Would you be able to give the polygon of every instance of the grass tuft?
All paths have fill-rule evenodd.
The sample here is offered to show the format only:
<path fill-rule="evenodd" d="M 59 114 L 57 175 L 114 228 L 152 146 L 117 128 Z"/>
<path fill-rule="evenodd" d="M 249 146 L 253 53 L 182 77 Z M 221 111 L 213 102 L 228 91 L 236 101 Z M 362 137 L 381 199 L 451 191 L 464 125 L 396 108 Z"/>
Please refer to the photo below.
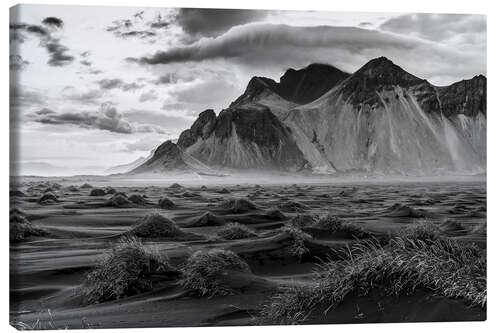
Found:
<path fill-rule="evenodd" d="M 314 226 L 319 229 L 323 229 L 333 233 L 341 233 L 357 238 L 366 238 L 371 236 L 371 233 L 364 230 L 359 226 L 355 224 L 346 222 L 337 216 L 330 214 L 320 217 Z"/>
<path fill-rule="evenodd" d="M 234 240 L 254 237 L 257 236 L 256 232 L 246 226 L 236 222 L 230 223 L 224 226 L 219 230 L 218 229 L 217 235 L 222 238 L 228 240 Z"/>
<path fill-rule="evenodd" d="M 213 249 L 208 251 L 198 251 L 192 254 L 185 264 L 182 269 L 182 278 L 180 282 L 184 289 L 188 290 L 199 296 L 211 296 L 233 294 L 234 290 L 229 286 L 220 281 L 220 276 L 228 271 L 246 272 L 250 273 L 250 269 L 247 263 L 241 259 L 238 255 L 231 251 L 220 249 Z"/>
<path fill-rule="evenodd" d="M 309 249 L 306 247 L 305 242 L 307 240 L 312 239 L 312 236 L 295 226 L 291 225 L 285 225 L 279 229 L 280 233 L 284 235 L 288 236 L 292 238 L 292 242 L 288 249 L 289 253 L 294 256 L 300 258 L 305 254 L 309 252 Z"/>
<path fill-rule="evenodd" d="M 224 209 L 226 209 L 233 213 L 244 213 L 253 210 L 257 209 L 257 207 L 252 201 L 242 198 L 232 198 L 222 202 L 219 206 L 219 208 Z"/>
<path fill-rule="evenodd" d="M 175 223 L 175 222 L 162 215 L 158 213 L 151 213 L 143 217 L 141 221 L 128 232 L 129 235 L 131 235 L 143 238 L 150 238 L 175 237 L 183 234 L 179 227 Z"/>
<path fill-rule="evenodd" d="M 473 244 L 463 243 L 450 239 L 439 238 L 432 240 L 428 238 L 422 239 L 415 238 L 400 235 L 394 238 L 384 247 L 374 240 L 357 243 L 343 253 L 343 260 L 325 262 L 316 273 L 312 284 L 308 286 L 299 286 L 282 288 L 261 311 L 261 315 L 258 319 L 259 323 L 297 324 L 307 319 L 313 311 L 328 311 L 340 304 L 348 294 L 355 293 L 359 296 L 367 295 L 371 290 L 378 289 L 389 295 L 411 294 L 422 289 L 450 298 L 460 298 L 475 306 L 486 306 L 486 253 Z"/>
<path fill-rule="evenodd" d="M 152 277 L 156 274 L 164 273 L 170 270 L 168 257 L 157 252 L 145 246 L 136 237 L 122 237 L 116 245 L 99 260 L 96 266 L 86 277 L 86 279 L 80 289 L 87 302 L 92 303 L 99 303 L 123 298 L 152 290 L 154 285 Z"/>
<path fill-rule="evenodd" d="M 46 231 L 38 227 L 33 225 L 25 216 L 16 214 L 11 214 L 9 220 L 9 238 L 11 242 L 19 242 L 24 240 L 32 236 L 41 236 L 48 235 Z"/>

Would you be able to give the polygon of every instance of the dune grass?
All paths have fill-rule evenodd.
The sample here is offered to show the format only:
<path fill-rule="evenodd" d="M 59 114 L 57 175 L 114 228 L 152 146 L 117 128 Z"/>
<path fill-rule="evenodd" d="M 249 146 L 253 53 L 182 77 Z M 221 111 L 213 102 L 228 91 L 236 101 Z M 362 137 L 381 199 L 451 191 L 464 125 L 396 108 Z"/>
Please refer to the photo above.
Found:
<path fill-rule="evenodd" d="M 9 218 L 9 236 L 10 242 L 19 242 L 25 240 L 30 237 L 35 236 L 42 236 L 47 235 L 46 231 L 34 225 L 23 215 L 12 213 Z"/>
<path fill-rule="evenodd" d="M 343 252 L 340 260 L 333 260 L 323 263 L 318 269 L 311 283 L 306 285 L 295 285 L 282 287 L 263 308 L 257 323 L 288 324 L 295 324 L 303 322 L 313 313 L 327 312 L 340 304 L 348 294 L 363 296 L 376 289 L 383 291 L 387 295 L 396 295 L 411 294 L 418 290 L 425 290 L 445 297 L 462 299 L 473 306 L 486 306 L 486 253 L 475 245 L 438 237 L 429 237 L 430 233 L 421 233 L 423 227 L 419 226 L 405 234 L 396 236 L 384 247 L 374 240 L 359 242 Z"/>
<path fill-rule="evenodd" d="M 233 294 L 234 290 L 229 286 L 220 281 L 220 276 L 228 271 L 251 272 L 248 264 L 232 251 L 220 249 L 212 249 L 208 251 L 197 251 L 191 255 L 181 269 L 182 274 L 182 278 L 180 282 L 183 288 L 190 291 L 196 295 L 201 296 L 206 296 L 211 297 L 219 295 L 226 295 Z"/>
<path fill-rule="evenodd" d="M 81 293 L 84 297 L 85 301 L 89 303 L 99 303 L 107 301 L 119 299 L 130 296 L 149 291 L 153 289 L 153 281 L 152 276 L 170 271 L 169 261 L 167 256 L 147 247 L 138 239 L 132 236 L 128 236 L 120 239 L 112 249 L 104 254 L 102 258 L 98 261 L 96 266 L 91 272 L 87 274 L 86 279 L 80 289 Z"/>
<path fill-rule="evenodd" d="M 339 217 L 331 214 L 326 214 L 328 215 L 321 216 L 313 226 L 313 227 L 331 232 L 332 233 L 342 233 L 350 236 L 356 238 L 366 238 L 372 236 L 371 233 L 366 231 L 361 227 L 355 224 L 345 221 Z"/>
<path fill-rule="evenodd" d="M 183 234 L 181 230 L 175 223 L 175 222 L 159 213 L 155 212 L 148 214 L 136 225 L 126 234 L 130 235 L 145 238 L 177 237 Z"/>
<path fill-rule="evenodd" d="M 231 198 L 227 200 L 226 200 L 219 205 L 219 208 L 224 209 L 236 214 L 239 213 L 245 213 L 249 211 L 257 209 L 257 207 L 252 201 L 242 198 Z"/>
<path fill-rule="evenodd" d="M 237 222 L 233 222 L 226 225 L 219 229 L 216 235 L 227 240 L 233 240 L 249 238 L 257 236 L 256 232 L 248 227 Z"/>
<path fill-rule="evenodd" d="M 291 225 L 285 225 L 279 229 L 280 234 L 288 236 L 292 238 L 292 243 L 288 246 L 288 250 L 291 255 L 299 258 L 300 261 L 301 257 L 310 251 L 306 246 L 304 241 L 312 239 L 312 236 L 295 226 Z"/>

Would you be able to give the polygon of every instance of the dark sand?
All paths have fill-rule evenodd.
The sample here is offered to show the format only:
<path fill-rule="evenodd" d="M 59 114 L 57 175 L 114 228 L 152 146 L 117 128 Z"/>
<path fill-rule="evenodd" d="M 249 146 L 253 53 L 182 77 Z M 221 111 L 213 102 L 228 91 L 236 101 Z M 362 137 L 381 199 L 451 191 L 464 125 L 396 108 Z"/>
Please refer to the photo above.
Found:
<path fill-rule="evenodd" d="M 11 206 L 23 210 L 33 225 L 44 228 L 49 234 L 43 237 L 33 237 L 10 246 L 11 322 L 22 322 L 29 325 L 41 320 L 40 327 L 98 328 L 223 325 L 247 325 L 280 284 L 308 283 L 315 266 L 334 253 L 331 249 L 338 249 L 357 240 L 343 235 L 316 234 L 305 244 L 311 251 L 299 260 L 286 250 L 291 240 L 277 231 L 298 214 L 334 214 L 359 226 L 378 237 L 402 228 L 423 217 L 440 224 L 447 219 L 459 222 L 460 227 L 448 222 L 443 229 L 444 235 L 466 242 L 474 242 L 484 248 L 486 244 L 486 182 L 421 182 L 398 184 L 331 184 L 267 185 L 257 188 L 253 185 L 207 184 L 207 189 L 202 189 L 202 180 L 195 185 L 183 184 L 184 188 L 169 188 L 170 184 L 126 186 L 123 181 L 113 183 L 91 182 L 93 186 L 103 188 L 110 185 L 119 192 L 142 195 L 145 202 L 125 208 L 112 207 L 106 204 L 112 195 L 90 196 L 91 188 L 79 188 L 85 181 L 77 182 L 73 180 L 59 182 L 63 188 L 52 190 L 59 201 L 45 204 L 37 202 L 46 188 L 35 182 L 22 182 L 18 188 L 25 195 L 11 197 Z M 253 274 L 229 277 L 227 282 L 238 287 L 240 292 L 233 296 L 198 297 L 187 295 L 179 285 L 168 284 L 158 290 L 96 305 L 84 305 L 76 295 L 76 290 L 101 254 L 110 248 L 115 241 L 147 214 L 152 212 L 159 212 L 172 220 L 186 233 L 199 236 L 182 239 L 143 239 L 144 243 L 168 254 L 173 266 L 180 266 L 196 249 L 223 248 L 234 251 L 248 263 Z M 373 292 L 363 297 L 350 296 L 338 307 L 325 315 L 312 317 L 307 323 L 338 323 L 485 320 L 486 310 L 479 307 L 470 307 L 460 300 L 439 297 L 428 291 L 420 291 L 411 296 L 385 297 Z M 224 240 L 216 237 L 217 231 L 230 221 L 246 225 L 257 233 L 257 237 L 238 240 Z M 257 207 L 238 210 L 232 209 L 223 204 L 227 199 L 250 199 Z M 161 197 L 169 197 L 176 207 L 162 210 L 157 204 Z M 214 214 L 202 225 L 196 222 L 207 212 Z M 302 207 L 300 213 L 286 208 L 298 203 Z M 279 207 L 284 217 L 268 211 Z M 68 189 L 68 185 L 78 185 L 78 190 Z"/>

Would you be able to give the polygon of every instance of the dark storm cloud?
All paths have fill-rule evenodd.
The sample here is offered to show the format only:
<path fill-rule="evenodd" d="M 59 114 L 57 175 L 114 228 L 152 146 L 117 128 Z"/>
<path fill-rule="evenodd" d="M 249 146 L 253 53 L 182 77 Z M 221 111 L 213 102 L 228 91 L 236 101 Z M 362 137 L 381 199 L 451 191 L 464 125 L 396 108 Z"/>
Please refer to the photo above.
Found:
<path fill-rule="evenodd" d="M 154 125 L 142 124 L 135 124 L 130 122 L 110 103 L 103 103 L 97 112 L 71 112 L 57 113 L 49 109 L 43 109 L 31 115 L 32 121 L 44 124 L 57 125 L 72 125 L 88 129 L 95 129 L 124 134 L 139 133 L 147 133 L 151 132 L 158 133 L 164 133 L 160 128 Z"/>
<path fill-rule="evenodd" d="M 217 36 L 225 32 L 234 26 L 257 21 L 267 16 L 268 12 L 264 10 L 225 9 L 214 9 L 192 8 L 181 8 L 177 16 L 177 21 L 184 31 L 191 35 L 200 36 Z"/>
<path fill-rule="evenodd" d="M 63 20 L 60 19 L 56 17 L 47 17 L 41 22 L 46 25 L 51 26 L 58 28 L 60 28 L 64 25 Z"/>
<path fill-rule="evenodd" d="M 320 26 L 312 27 L 298 27 L 285 25 L 263 24 L 251 24 L 237 27 L 216 38 L 205 38 L 186 46 L 176 47 L 138 58 L 126 59 L 140 64 L 153 65 L 192 62 L 199 62 L 207 60 L 224 59 L 252 68 L 277 68 L 284 69 L 291 66 L 304 66 L 314 62 L 331 63 L 346 71 L 353 71 L 371 59 L 384 55 L 416 74 L 427 78 L 445 76 L 461 79 L 475 75 L 484 71 L 486 60 L 481 50 L 474 50 L 467 52 L 452 46 L 439 46 L 433 42 L 429 42 L 419 39 L 373 30 L 351 27 Z M 461 68 L 457 70 L 455 63 L 462 63 Z"/>
<path fill-rule="evenodd" d="M 367 49 L 390 47 L 405 48 L 413 48 L 413 44 L 405 39 L 388 35 L 375 31 L 357 28 L 324 26 L 314 27 L 295 27 L 284 25 L 256 24 L 236 28 L 219 37 L 211 39 L 204 39 L 191 45 L 173 48 L 166 51 L 160 51 L 151 56 L 147 56 L 137 59 L 128 59 L 140 63 L 154 65 L 222 58 L 243 58 L 257 62 L 266 62 L 274 59 L 274 62 L 280 62 L 283 58 L 275 58 L 278 53 L 288 54 L 292 58 L 297 51 L 307 51 L 325 48 L 341 48 L 353 53 Z"/>
<path fill-rule="evenodd" d="M 486 16 L 480 15 L 444 14 L 408 14 L 389 19 L 381 25 L 380 29 L 397 33 L 415 35 L 422 38 L 435 41 L 441 41 L 456 37 L 460 35 L 483 34 L 485 37 L 486 27 Z"/>

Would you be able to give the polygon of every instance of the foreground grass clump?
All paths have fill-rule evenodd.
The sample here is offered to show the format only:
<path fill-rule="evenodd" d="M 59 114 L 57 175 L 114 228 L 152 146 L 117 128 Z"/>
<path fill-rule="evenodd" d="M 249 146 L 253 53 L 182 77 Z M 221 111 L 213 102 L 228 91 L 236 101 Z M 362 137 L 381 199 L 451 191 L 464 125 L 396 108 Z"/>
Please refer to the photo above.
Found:
<path fill-rule="evenodd" d="M 117 244 L 99 260 L 95 268 L 86 277 L 86 279 L 81 288 L 81 291 L 86 301 L 90 303 L 99 303 L 107 301 L 114 300 L 152 290 L 154 285 L 152 275 L 164 273 L 170 270 L 168 257 L 160 254 L 143 245 L 136 237 L 124 237 L 119 240 Z"/>
<path fill-rule="evenodd" d="M 433 241 L 437 240 L 441 238 L 441 231 L 439 226 L 427 220 L 421 220 L 407 227 L 400 230 L 396 233 L 396 237 L 407 238 L 416 240 L 429 241 Z"/>
<path fill-rule="evenodd" d="M 317 216 L 308 214 L 298 214 L 291 219 L 290 224 L 298 228 L 302 228 L 311 226 L 315 224 L 317 220 Z"/>
<path fill-rule="evenodd" d="M 175 222 L 162 215 L 158 213 L 152 213 L 147 215 L 135 226 L 127 234 L 143 238 L 152 238 L 171 237 L 175 237 L 183 234 L 179 227 L 175 223 Z"/>
<path fill-rule="evenodd" d="M 42 204 L 53 203 L 58 201 L 58 198 L 54 193 L 50 192 L 46 192 L 48 193 L 44 193 L 38 200 L 39 203 Z"/>
<path fill-rule="evenodd" d="M 19 242 L 24 240 L 32 236 L 43 236 L 47 234 L 45 230 L 33 225 L 24 215 L 15 213 L 11 213 L 9 219 L 9 237 L 11 242 Z"/>
<path fill-rule="evenodd" d="M 345 252 L 342 260 L 326 262 L 316 273 L 312 284 L 305 286 L 289 286 L 281 289 L 262 310 L 259 319 L 261 323 L 299 323 L 305 321 L 314 312 L 327 311 L 339 305 L 348 294 L 363 296 L 376 289 L 388 295 L 412 294 L 417 290 L 424 290 L 450 298 L 460 298 L 472 305 L 485 307 L 486 303 L 486 253 L 473 244 L 461 243 L 451 239 L 438 238 L 433 240 L 428 239 L 424 240 L 408 237 L 395 237 L 384 247 L 374 241 L 360 242 Z"/>
<path fill-rule="evenodd" d="M 365 238 L 371 236 L 371 234 L 363 229 L 359 226 L 352 223 L 348 223 L 343 220 L 337 216 L 329 214 L 318 219 L 314 226 L 319 229 L 327 230 L 333 233 L 341 233 L 357 238 Z"/>
<path fill-rule="evenodd" d="M 291 244 L 287 247 L 290 254 L 299 258 L 299 259 L 305 254 L 309 252 L 309 250 L 306 246 L 305 242 L 313 237 L 296 226 L 291 225 L 285 225 L 279 229 L 280 234 L 291 238 L 292 240 Z"/>
<path fill-rule="evenodd" d="M 234 292 L 230 285 L 220 280 L 221 276 L 229 271 L 245 272 L 250 273 L 250 269 L 247 263 L 241 259 L 238 255 L 231 251 L 220 249 L 214 249 L 207 251 L 198 251 L 190 256 L 182 269 L 182 278 L 180 282 L 184 289 L 188 290 L 199 296 L 211 296 L 233 294 Z"/>
<path fill-rule="evenodd" d="M 158 204 L 161 209 L 172 209 L 176 207 L 176 206 L 173 201 L 168 198 L 169 197 L 164 197 L 159 199 Z"/>
<path fill-rule="evenodd" d="M 102 196 L 106 195 L 106 191 L 103 189 L 99 188 L 95 188 L 90 191 L 90 196 Z"/>
<path fill-rule="evenodd" d="M 224 239 L 229 240 L 233 240 L 240 239 L 249 238 L 257 236 L 256 232 L 248 227 L 239 223 L 235 222 L 234 223 L 230 223 L 222 227 L 217 233 L 218 236 Z"/>
<path fill-rule="evenodd" d="M 133 205 L 131 201 L 129 201 L 127 195 L 123 193 L 119 192 L 115 193 L 113 196 L 107 200 L 106 204 L 109 206 L 121 208 L 119 207 L 129 207 Z"/>

